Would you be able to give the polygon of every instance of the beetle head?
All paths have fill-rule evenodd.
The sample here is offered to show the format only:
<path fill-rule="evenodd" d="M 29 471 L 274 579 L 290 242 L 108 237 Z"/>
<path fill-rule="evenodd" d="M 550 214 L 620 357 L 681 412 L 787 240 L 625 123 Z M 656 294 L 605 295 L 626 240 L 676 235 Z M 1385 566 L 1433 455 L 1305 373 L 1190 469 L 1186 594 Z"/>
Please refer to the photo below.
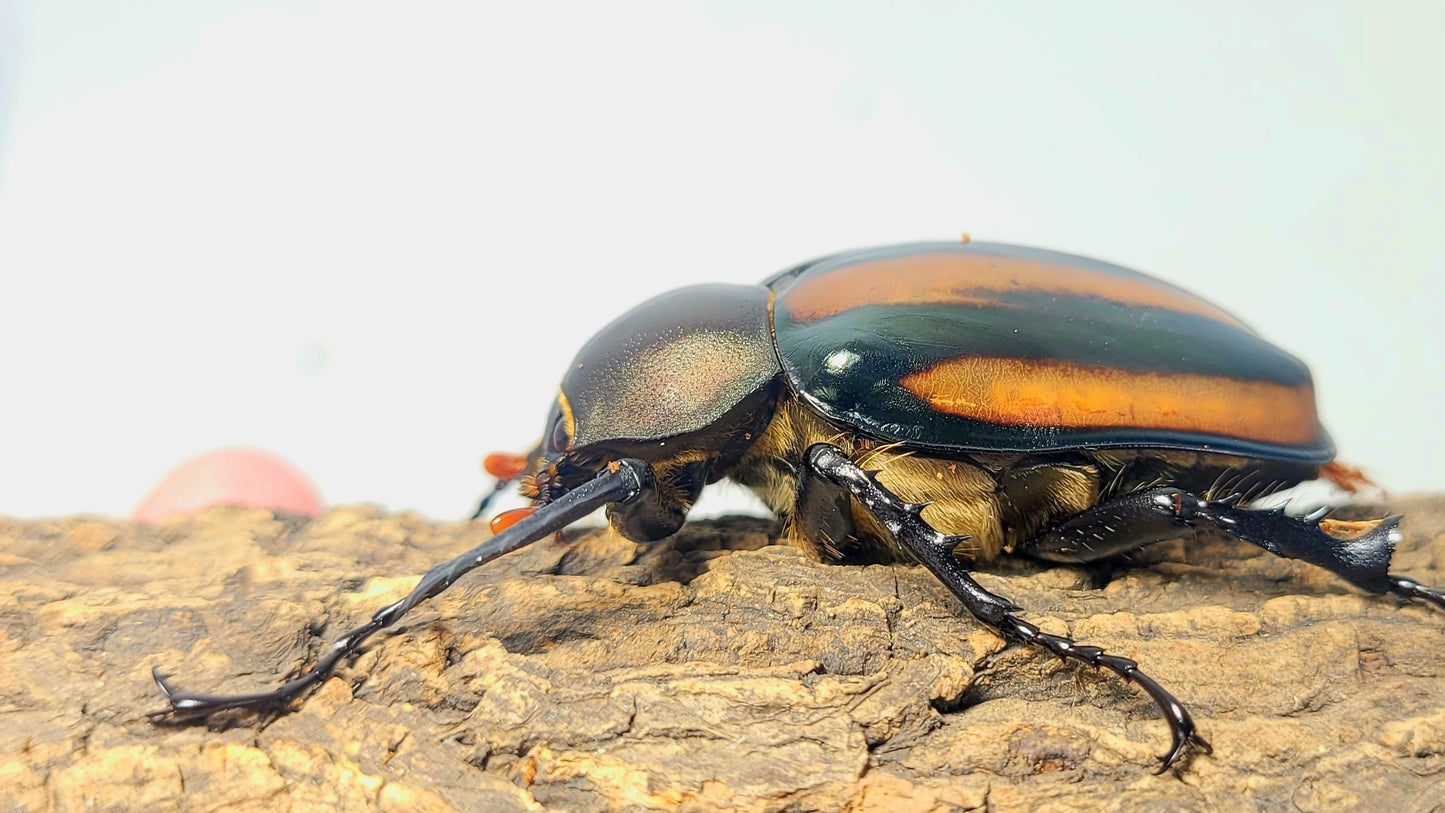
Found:
<path fill-rule="evenodd" d="M 741 452 L 767 415 L 780 369 L 771 338 L 768 289 L 759 286 L 703 285 L 675 290 L 641 304 L 604 328 L 583 347 L 564 376 L 540 446 L 534 454 L 523 482 L 523 494 L 545 504 L 588 479 L 610 460 L 631 456 L 652 463 L 661 483 L 680 461 L 713 465 Z"/>

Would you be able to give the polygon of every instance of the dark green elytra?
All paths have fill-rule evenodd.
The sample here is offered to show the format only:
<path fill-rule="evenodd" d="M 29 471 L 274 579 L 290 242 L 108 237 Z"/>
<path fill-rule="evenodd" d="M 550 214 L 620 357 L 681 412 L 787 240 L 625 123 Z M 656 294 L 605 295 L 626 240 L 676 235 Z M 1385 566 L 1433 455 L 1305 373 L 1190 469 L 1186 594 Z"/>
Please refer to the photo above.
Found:
<path fill-rule="evenodd" d="M 876 438 L 941 449 L 1032 451 L 1133 447 L 1189 449 L 1302 462 L 1326 462 L 1334 449 L 1316 414 L 1312 381 L 1307 367 L 1217 307 L 1165 282 L 1112 264 L 1052 251 L 989 243 L 920 243 L 846 252 L 798 266 L 767 281 L 776 294 L 772 309 L 776 346 L 789 383 L 818 413 Z"/>

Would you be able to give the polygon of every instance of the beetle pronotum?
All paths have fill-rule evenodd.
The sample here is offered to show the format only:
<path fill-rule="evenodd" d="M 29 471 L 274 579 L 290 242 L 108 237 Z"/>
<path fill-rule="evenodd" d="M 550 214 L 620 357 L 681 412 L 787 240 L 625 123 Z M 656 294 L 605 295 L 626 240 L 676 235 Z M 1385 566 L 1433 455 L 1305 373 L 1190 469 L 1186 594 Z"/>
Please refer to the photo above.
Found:
<path fill-rule="evenodd" d="M 655 541 L 677 532 L 704 485 L 726 477 L 752 488 L 784 522 L 784 536 L 819 558 L 842 561 L 917 561 L 933 572 L 973 615 L 1013 640 L 1112 671 L 1146 691 L 1167 718 L 1173 742 L 1159 770 L 1172 766 L 1192 743 L 1205 746 L 1183 704 L 1128 659 L 1042 631 L 1020 617 L 1022 609 L 978 585 L 966 567 L 1008 553 L 1066 562 L 1093 561 L 1204 527 L 1328 569 L 1367 591 L 1423 599 L 1445 608 L 1445 592 L 1389 573 L 1399 516 L 1367 524 L 1364 533 L 1332 535 L 1320 512 L 1301 519 L 1240 506 L 1247 499 L 1318 476 L 1335 451 L 1317 416 L 1309 370 L 1226 312 L 1172 285 L 1108 263 L 1038 249 L 970 242 L 915 244 L 845 252 L 800 265 L 757 285 L 703 285 L 663 294 L 618 318 L 584 346 L 562 381 L 542 442 L 522 464 L 497 466 L 520 481 L 537 508 L 476 548 L 430 570 L 410 594 L 336 641 L 308 672 L 271 692 L 214 697 L 182 692 L 155 674 L 169 705 L 157 719 L 192 719 L 226 709 L 289 704 L 370 638 L 477 566 L 551 534 L 603 505 L 613 529 L 635 542 Z M 1268 483 L 1242 493 L 1221 490 L 1221 483 Z"/>

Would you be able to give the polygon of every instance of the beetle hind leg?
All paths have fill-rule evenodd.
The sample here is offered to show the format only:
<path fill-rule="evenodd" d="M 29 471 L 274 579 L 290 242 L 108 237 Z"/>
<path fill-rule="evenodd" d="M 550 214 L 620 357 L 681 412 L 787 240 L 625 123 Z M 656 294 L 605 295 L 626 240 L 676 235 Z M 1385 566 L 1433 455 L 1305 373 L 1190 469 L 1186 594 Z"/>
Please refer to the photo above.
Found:
<path fill-rule="evenodd" d="M 1344 522 L 1325 519 L 1323 511 L 1303 518 L 1290 517 L 1277 509 L 1248 509 L 1227 500 L 1210 501 L 1176 488 L 1157 488 L 1109 500 L 1036 535 L 1016 549 L 1019 554 L 1060 562 L 1089 562 L 1165 540 L 1191 535 L 1196 528 L 1207 528 L 1254 544 L 1276 555 L 1315 564 L 1374 594 L 1393 593 L 1405 598 L 1424 600 L 1445 609 L 1445 592 L 1387 572 L 1394 548 L 1400 539 L 1398 515 L 1371 522 Z"/>
<path fill-rule="evenodd" d="M 979 585 L 954 555 L 954 549 L 965 538 L 939 533 L 920 516 L 927 504 L 906 502 L 878 482 L 874 474 L 863 470 L 838 447 L 822 443 L 811 446 L 805 455 L 810 471 L 847 491 L 905 548 L 941 580 L 975 617 L 996 628 L 1010 640 L 1039 646 L 1063 659 L 1073 659 L 1110 671 L 1137 685 L 1156 702 L 1169 725 L 1172 741 L 1170 751 L 1163 757 L 1158 773 L 1163 773 L 1177 762 L 1191 744 L 1209 752 L 1211 746 L 1198 734 L 1192 718 L 1182 704 L 1160 684 L 1139 670 L 1135 661 L 1106 653 L 1101 648 L 1077 643 L 1071 639 L 1042 632 L 1036 626 L 1017 617 L 1022 609 Z"/>
<path fill-rule="evenodd" d="M 1408 578 L 1390 575 L 1390 591 L 1403 597 L 1424 600 L 1445 610 L 1445 590 L 1425 586 Z"/>

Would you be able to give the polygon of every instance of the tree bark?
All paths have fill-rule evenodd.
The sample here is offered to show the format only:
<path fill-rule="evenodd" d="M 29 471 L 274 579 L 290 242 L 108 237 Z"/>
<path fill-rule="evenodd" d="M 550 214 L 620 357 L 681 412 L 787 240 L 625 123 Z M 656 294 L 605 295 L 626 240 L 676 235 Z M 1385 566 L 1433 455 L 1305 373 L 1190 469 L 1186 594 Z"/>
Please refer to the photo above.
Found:
<path fill-rule="evenodd" d="M 917 566 L 827 566 L 770 543 L 771 523 L 747 518 L 690 524 L 679 536 L 646 548 L 602 532 L 571 532 L 571 545 L 549 539 L 479 570 L 381 635 L 290 715 L 225 714 L 208 725 L 154 726 L 145 714 L 162 706 L 148 674 L 154 665 L 192 692 L 265 690 L 304 667 L 335 637 L 402 595 L 429 566 L 482 540 L 485 524 L 445 525 L 348 506 L 308 521 L 255 509 L 217 508 L 152 527 L 88 518 L 0 525 L 0 811 L 566 810 L 1015 811 L 1136 809 L 1157 805 L 1183 811 L 1370 809 L 1425 813 L 1445 800 L 1445 612 L 1361 593 L 1325 572 L 1225 540 L 1163 543 L 1129 563 L 1089 569 L 1010 561 L 984 570 L 980 582 L 1022 606 L 1036 624 L 1134 659 L 1187 705 L 1215 749 L 1158 778 L 1151 775 L 1168 733 L 1149 699 L 1117 679 L 1002 643 Z M 1432 585 L 1445 585 L 1445 500 L 1417 498 L 1391 506 L 1408 515 L 1393 571 Z"/>

